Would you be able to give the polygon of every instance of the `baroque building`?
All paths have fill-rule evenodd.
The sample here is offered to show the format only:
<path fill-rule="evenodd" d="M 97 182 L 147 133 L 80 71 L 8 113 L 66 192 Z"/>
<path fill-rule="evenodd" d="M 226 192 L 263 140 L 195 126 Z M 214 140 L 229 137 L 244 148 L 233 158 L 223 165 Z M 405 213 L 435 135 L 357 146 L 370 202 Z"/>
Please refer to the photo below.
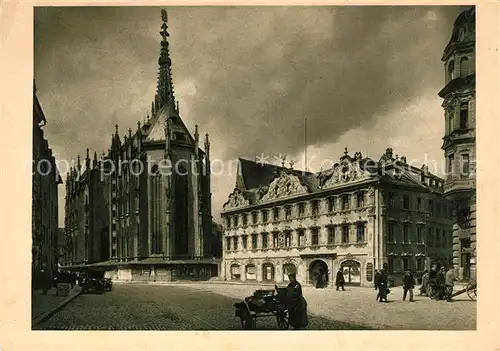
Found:
<path fill-rule="evenodd" d="M 240 158 L 236 186 L 225 204 L 221 215 L 224 222 L 224 247 L 221 277 L 226 280 L 278 283 L 286 282 L 288 273 L 295 272 L 300 282 L 322 287 L 334 285 L 336 272 L 341 269 L 348 285 L 373 286 L 374 269 L 381 269 L 385 262 L 396 284 L 400 283 L 404 269 L 411 269 L 420 273 L 432 264 L 448 264 L 452 257 L 452 223 L 449 203 L 443 196 L 443 179 L 429 173 L 427 167 L 417 168 L 407 164 L 405 157 L 394 156 L 390 147 L 378 161 L 363 157 L 359 151 L 351 157 L 347 151 L 331 169 L 316 173 L 302 172 L 289 167 L 258 163 Z"/>
<path fill-rule="evenodd" d="M 108 229 L 109 261 L 100 264 L 108 270 L 108 275 L 118 280 L 152 280 L 207 279 L 218 274 L 218 261 L 213 258 L 213 237 L 210 183 L 210 144 L 208 134 L 205 135 L 204 150 L 200 149 L 201 139 L 196 125 L 194 133 L 190 133 L 180 116 L 179 106 L 174 96 L 169 48 L 166 11 L 162 9 L 161 46 L 157 92 L 151 107 L 151 114 L 143 125 L 138 121 L 135 130 L 129 129 L 127 134 L 121 137 L 116 126 L 116 131 L 111 138 L 111 147 L 102 160 L 102 174 L 104 178 L 104 193 L 108 207 Z"/>
<path fill-rule="evenodd" d="M 109 255 L 108 242 L 108 225 L 109 221 L 106 200 L 104 193 L 104 181 L 100 171 L 101 161 L 97 161 L 97 156 L 95 152 L 92 161 L 87 148 L 84 169 L 78 154 L 76 165 L 71 167 L 67 175 L 66 182 L 65 215 L 65 231 L 66 265 L 73 266 L 84 265 L 103 261 L 108 259 Z"/>
<path fill-rule="evenodd" d="M 47 140 L 45 139 L 42 127 L 46 125 L 47 121 L 37 96 L 36 93 L 36 87 L 34 84 L 33 97 L 33 149 L 32 153 L 33 157 L 32 186 L 32 270 L 34 278 L 42 268 L 47 270 L 51 277 L 57 268 L 57 246 L 58 224 L 58 187 L 62 182 L 54 156 Z"/>
<path fill-rule="evenodd" d="M 444 186 L 444 194 L 453 204 L 454 221 L 453 228 L 453 262 L 456 276 L 462 280 L 475 279 L 476 273 L 476 186 L 475 167 L 476 153 L 475 142 L 476 138 L 475 131 L 475 41 L 475 7 L 462 11 L 455 22 L 451 38 L 444 51 L 442 58 L 445 71 L 445 87 L 438 93 L 443 100 L 442 106 L 444 110 L 445 130 L 442 147 L 447 161 L 447 175 Z"/>

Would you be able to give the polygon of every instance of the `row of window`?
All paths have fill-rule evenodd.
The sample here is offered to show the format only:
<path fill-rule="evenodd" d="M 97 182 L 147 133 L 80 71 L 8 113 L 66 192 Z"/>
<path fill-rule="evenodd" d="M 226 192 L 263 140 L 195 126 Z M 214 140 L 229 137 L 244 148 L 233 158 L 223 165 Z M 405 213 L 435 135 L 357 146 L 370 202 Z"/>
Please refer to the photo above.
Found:
<path fill-rule="evenodd" d="M 439 217 L 448 218 L 453 218 L 452 212 L 453 208 L 449 206 L 444 202 L 435 202 L 434 199 L 428 199 L 426 209 L 424 206 L 422 197 L 418 196 L 415 203 L 412 203 L 410 195 L 405 194 L 402 198 L 402 209 L 408 210 L 427 211 L 430 215 Z M 400 208 L 397 205 L 397 201 L 398 195 L 394 192 L 390 192 L 388 200 L 388 207 L 393 208 Z"/>
<path fill-rule="evenodd" d="M 275 207 L 271 210 L 265 209 L 261 211 L 261 223 L 268 223 L 269 219 L 269 211 L 271 211 L 273 221 L 277 221 L 281 219 L 284 214 L 284 219 L 290 219 L 293 217 L 299 217 L 309 215 L 315 216 L 320 214 L 321 201 L 316 199 L 309 202 L 310 203 L 303 202 L 293 205 L 286 205 L 281 208 Z M 338 205 L 336 198 L 333 196 L 327 198 L 328 212 L 334 212 L 337 207 L 339 205 L 338 209 L 343 211 L 351 209 L 351 194 L 345 194 L 340 196 Z M 258 224 L 258 211 L 253 211 L 250 216 L 246 213 L 241 215 L 241 223 L 244 227 L 249 224 L 249 217 L 252 224 Z M 363 208 L 365 205 L 365 192 L 361 191 L 356 193 L 356 201 L 355 208 Z M 236 227 L 240 226 L 239 215 L 236 215 L 232 217 L 226 217 L 226 227 L 230 228 L 231 226 Z M 306 207 L 308 207 L 308 212 L 306 215 Z"/>
<path fill-rule="evenodd" d="M 245 276 L 245 280 L 257 280 L 257 267 L 253 264 L 248 264 L 244 266 L 244 272 L 241 272 L 241 267 L 237 264 L 232 264 L 230 268 L 230 280 L 241 280 L 243 275 Z M 271 263 L 265 263 L 261 266 L 262 270 L 262 275 L 261 279 L 265 282 L 273 282 L 275 279 L 275 266 Z M 288 274 L 296 274 L 297 270 L 294 264 L 290 263 L 282 264 L 282 280 L 287 283 L 288 279 Z"/>
<path fill-rule="evenodd" d="M 448 63 L 447 72 L 447 82 L 448 82 L 456 78 L 457 78 L 457 74 L 460 78 L 464 78 L 467 77 L 470 73 L 469 63 L 469 59 L 466 57 L 461 57 L 459 63 L 458 72 L 456 71 L 455 64 L 454 60 L 452 60 Z"/>
<path fill-rule="evenodd" d="M 451 247 L 453 238 L 452 231 L 438 228 L 427 228 L 427 239 L 424 238 L 425 229 L 425 225 L 416 225 L 416 237 L 413 237 L 410 230 L 411 226 L 410 223 L 403 223 L 402 232 L 402 238 L 398 232 L 398 228 L 397 224 L 393 222 L 388 222 L 387 241 L 389 243 L 410 243 L 425 244 L 429 247 Z"/>
<path fill-rule="evenodd" d="M 306 246 L 305 233 L 305 229 L 297 229 L 295 243 L 293 239 L 293 232 L 290 230 L 282 232 L 264 233 L 238 236 L 226 237 L 226 251 L 232 250 L 236 251 L 240 249 L 239 243 L 241 238 L 241 249 L 245 250 L 250 249 L 254 250 L 258 249 L 279 248 L 302 247 Z M 355 224 L 356 232 L 356 243 L 365 243 L 366 223 L 360 222 Z M 350 237 L 352 229 L 350 225 L 341 225 L 341 238 L 339 243 L 344 244 L 352 243 Z M 321 245 L 320 238 L 320 227 L 314 227 L 310 229 L 311 233 L 311 239 L 310 246 L 316 246 Z M 336 245 L 335 236 L 337 226 L 328 226 L 328 233 L 326 245 Z M 259 235 L 261 239 L 259 248 L 258 241 Z"/>
<path fill-rule="evenodd" d="M 416 257 L 415 261 L 410 257 L 394 258 L 396 257 L 388 257 L 387 260 L 389 273 L 403 272 L 409 269 L 415 271 L 423 271 L 425 268 L 425 257 Z"/>

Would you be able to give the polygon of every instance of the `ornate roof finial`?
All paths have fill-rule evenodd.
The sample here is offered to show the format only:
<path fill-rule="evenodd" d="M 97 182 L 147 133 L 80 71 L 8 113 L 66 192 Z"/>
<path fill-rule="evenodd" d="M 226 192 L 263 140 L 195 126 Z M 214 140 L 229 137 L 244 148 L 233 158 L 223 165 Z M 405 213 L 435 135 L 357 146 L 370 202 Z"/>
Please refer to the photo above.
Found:
<path fill-rule="evenodd" d="M 170 103 L 175 109 L 171 71 L 171 61 L 168 48 L 169 47 L 168 38 L 169 36 L 167 23 L 168 19 L 166 10 L 162 9 L 161 14 L 162 24 L 160 33 L 162 38 L 161 45 L 161 53 L 158 61 L 159 65 L 159 76 L 157 88 L 158 104 L 159 106 L 155 108 L 155 112 L 164 105 Z"/>
<path fill-rule="evenodd" d="M 129 133 L 129 139 L 133 138 L 132 137 L 132 131 L 130 127 L 128 131 Z"/>
<path fill-rule="evenodd" d="M 196 123 L 195 128 L 194 137 L 195 141 L 197 141 L 198 143 L 199 137 L 198 126 Z"/>
<path fill-rule="evenodd" d="M 118 136 L 119 132 L 118 134 L 118 129 L 119 127 L 117 123 L 115 126 L 116 136 Z"/>
<path fill-rule="evenodd" d="M 291 160 L 289 161 L 290 169 L 294 170 L 293 169 L 294 164 L 293 160 Z"/>
<path fill-rule="evenodd" d="M 346 155 L 347 157 L 348 153 L 347 146 L 346 148 L 345 146 L 344 155 Z"/>
<path fill-rule="evenodd" d="M 140 132 L 141 126 L 141 125 L 140 121 L 137 121 L 137 127 Z"/>
<path fill-rule="evenodd" d="M 281 166 L 284 167 L 285 167 L 286 157 L 286 155 L 282 155 L 281 157 L 280 155 L 281 162 Z"/>

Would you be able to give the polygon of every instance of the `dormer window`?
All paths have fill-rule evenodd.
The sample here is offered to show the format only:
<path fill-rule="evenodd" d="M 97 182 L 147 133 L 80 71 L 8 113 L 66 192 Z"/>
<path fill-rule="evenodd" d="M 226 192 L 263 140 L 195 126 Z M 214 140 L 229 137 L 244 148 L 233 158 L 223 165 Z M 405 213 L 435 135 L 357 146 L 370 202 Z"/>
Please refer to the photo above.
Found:
<path fill-rule="evenodd" d="M 184 133 L 180 132 L 175 132 L 174 135 L 175 140 L 184 141 L 186 141 L 186 137 Z"/>

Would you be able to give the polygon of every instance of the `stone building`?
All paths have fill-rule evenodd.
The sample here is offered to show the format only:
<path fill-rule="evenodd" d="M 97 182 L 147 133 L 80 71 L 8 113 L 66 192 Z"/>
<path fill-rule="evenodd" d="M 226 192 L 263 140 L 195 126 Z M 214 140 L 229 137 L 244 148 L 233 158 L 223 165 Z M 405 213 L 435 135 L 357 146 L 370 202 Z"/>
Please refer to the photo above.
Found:
<path fill-rule="evenodd" d="M 47 270 L 51 277 L 57 266 L 56 256 L 57 252 L 58 212 L 58 186 L 62 181 L 51 149 L 48 142 L 45 138 L 43 128 L 47 122 L 36 93 L 36 87 L 34 84 L 33 99 L 33 161 L 32 184 L 32 268 L 34 277 L 43 268 Z"/>
<path fill-rule="evenodd" d="M 100 165 L 95 152 L 92 162 L 89 153 L 89 149 L 86 149 L 85 168 L 82 167 L 79 154 L 75 166 L 71 168 L 67 175 L 66 182 L 65 215 L 65 231 L 66 265 L 71 266 L 84 265 L 103 261 L 109 259 L 108 238 L 108 223 L 109 223 L 106 200 L 104 193 L 104 180 L 101 176 Z"/>
<path fill-rule="evenodd" d="M 341 268 L 347 284 L 369 286 L 373 284 L 374 269 L 380 269 L 386 262 L 397 285 L 405 268 L 421 272 L 433 262 L 440 264 L 450 263 L 452 255 L 452 229 L 448 201 L 442 197 L 443 180 L 429 173 L 427 167 L 417 168 L 407 164 L 404 157 L 394 156 L 391 148 L 377 161 L 364 157 L 358 151 L 352 157 L 346 152 L 331 169 L 317 173 L 302 172 L 289 167 L 258 163 L 240 158 L 235 189 L 229 196 L 221 214 L 224 222 L 224 249 L 221 275 L 223 279 L 230 280 L 277 283 L 287 282 L 287 273 L 295 272 L 299 281 L 321 287 L 334 285 L 336 272 Z"/>
<path fill-rule="evenodd" d="M 476 154 L 475 141 L 475 103 L 475 7 L 462 11 L 455 22 L 451 38 L 443 53 L 442 59 L 445 71 L 445 86 L 439 93 L 440 97 L 444 99 L 442 106 L 444 110 L 445 130 L 442 147 L 447 161 L 447 175 L 444 187 L 444 194 L 453 204 L 454 213 L 453 236 L 453 261 L 456 276 L 463 280 L 474 279 L 476 275 L 476 188 L 475 165 Z"/>
<path fill-rule="evenodd" d="M 179 108 L 174 96 L 169 49 L 166 12 L 162 9 L 161 46 L 157 92 L 151 107 L 151 114 L 143 125 L 138 121 L 136 130 L 129 129 L 127 135 L 120 137 L 117 127 L 111 138 L 111 146 L 103 161 L 102 173 L 105 180 L 105 195 L 107 199 L 109 219 L 109 261 L 102 264 L 112 270 L 108 274 L 118 280 L 156 280 L 201 279 L 217 276 L 219 262 L 213 259 L 210 178 L 210 145 L 207 133 L 204 142 L 204 151 L 200 147 L 200 137 L 197 125 L 193 134 L 189 131 L 180 116 Z"/>

